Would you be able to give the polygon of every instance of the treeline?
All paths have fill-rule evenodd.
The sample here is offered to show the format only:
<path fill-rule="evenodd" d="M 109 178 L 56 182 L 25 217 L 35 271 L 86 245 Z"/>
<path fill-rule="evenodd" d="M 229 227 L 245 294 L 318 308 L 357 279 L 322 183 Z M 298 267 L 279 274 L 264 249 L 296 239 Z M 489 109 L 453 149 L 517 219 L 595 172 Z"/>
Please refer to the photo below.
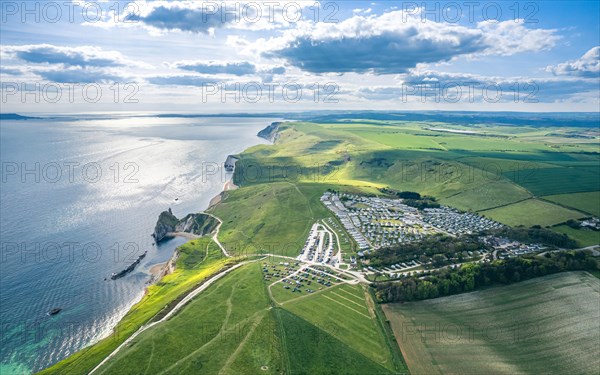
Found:
<path fill-rule="evenodd" d="M 439 208 L 440 204 L 436 202 L 436 198 L 431 196 L 422 196 L 419 193 L 410 191 L 396 191 L 392 189 L 388 188 L 382 188 L 379 190 L 386 194 L 394 196 L 403 199 L 403 203 L 409 206 L 414 207 L 420 210 L 427 208 Z"/>
<path fill-rule="evenodd" d="M 405 199 L 404 198 L 403 203 L 409 206 L 416 208 L 420 210 L 423 210 L 427 208 L 439 208 L 441 205 L 433 200 L 429 199 L 421 199 L 417 200 L 409 199 Z"/>
<path fill-rule="evenodd" d="M 510 228 L 508 227 L 493 231 L 492 234 L 525 243 L 539 243 L 548 246 L 552 246 L 562 248 L 573 249 L 577 247 L 576 241 L 565 234 L 559 233 L 553 231 L 536 225 L 529 228 L 521 227 Z"/>
<path fill-rule="evenodd" d="M 438 234 L 427 237 L 417 242 L 407 243 L 382 248 L 365 256 L 368 261 L 370 266 L 379 267 L 383 267 L 413 260 L 421 260 L 420 256 L 433 257 L 436 255 L 443 255 L 443 258 L 455 259 L 461 260 L 466 257 L 464 253 L 479 251 L 486 247 L 476 235 L 466 235 L 459 238 Z M 442 258 L 438 257 L 434 260 L 438 259 L 443 262 Z M 436 264 L 438 266 L 444 264 Z"/>
<path fill-rule="evenodd" d="M 548 253 L 543 257 L 533 255 L 511 258 L 504 260 L 496 260 L 490 263 L 467 264 L 457 269 L 444 269 L 425 277 L 409 276 L 399 281 L 372 284 L 377 300 L 382 303 L 393 302 L 404 302 L 427 299 L 473 291 L 486 286 L 501 284 L 507 284 L 564 271 L 587 270 L 599 270 L 598 260 L 588 251 L 566 252 Z"/>

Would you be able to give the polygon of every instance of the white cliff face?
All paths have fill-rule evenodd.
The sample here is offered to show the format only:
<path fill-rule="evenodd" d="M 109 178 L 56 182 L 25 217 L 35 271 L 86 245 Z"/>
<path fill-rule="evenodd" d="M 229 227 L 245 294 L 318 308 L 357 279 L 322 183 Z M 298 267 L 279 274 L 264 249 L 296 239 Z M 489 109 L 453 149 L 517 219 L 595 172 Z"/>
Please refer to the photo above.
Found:
<path fill-rule="evenodd" d="M 210 216 L 202 213 L 196 214 L 188 214 L 187 216 L 180 220 L 176 227 L 176 232 L 183 232 L 192 233 L 201 236 L 205 235 L 212 232 L 218 224 L 217 220 Z"/>
<path fill-rule="evenodd" d="M 258 132 L 257 136 L 266 139 L 271 142 L 275 143 L 277 139 L 279 134 L 278 131 L 281 124 L 280 122 L 275 122 L 270 125 L 264 129 Z"/>

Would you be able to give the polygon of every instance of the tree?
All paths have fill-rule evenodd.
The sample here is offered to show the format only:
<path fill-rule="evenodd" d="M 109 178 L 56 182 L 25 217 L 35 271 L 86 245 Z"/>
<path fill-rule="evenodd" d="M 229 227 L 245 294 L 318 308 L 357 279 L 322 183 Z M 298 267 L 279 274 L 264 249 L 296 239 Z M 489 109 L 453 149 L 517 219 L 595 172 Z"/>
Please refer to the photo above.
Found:
<path fill-rule="evenodd" d="M 433 261 L 433 265 L 437 267 L 440 267 L 446 264 L 447 260 L 446 256 L 445 256 L 442 254 L 435 254 L 432 259 Z"/>

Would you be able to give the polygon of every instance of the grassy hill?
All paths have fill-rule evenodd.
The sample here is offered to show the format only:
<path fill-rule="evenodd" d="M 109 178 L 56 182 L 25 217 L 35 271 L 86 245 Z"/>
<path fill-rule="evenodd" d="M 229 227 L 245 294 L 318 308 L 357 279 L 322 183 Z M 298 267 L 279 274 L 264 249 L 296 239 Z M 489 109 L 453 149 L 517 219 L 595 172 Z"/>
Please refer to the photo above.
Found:
<path fill-rule="evenodd" d="M 579 218 L 596 212 L 595 207 L 600 207 L 600 196 L 597 192 L 600 174 L 596 167 L 600 160 L 600 146 L 597 142 L 581 143 L 576 138 L 562 137 L 554 131 L 551 143 L 546 140 L 545 129 L 507 126 L 475 127 L 477 134 L 458 134 L 430 130 L 432 125 L 427 123 L 395 122 L 375 125 L 357 122 L 350 124 L 284 123 L 280 129 L 280 137 L 276 145 L 263 145 L 252 148 L 243 153 L 235 177 L 236 183 L 242 186 L 279 183 L 302 184 L 319 184 L 338 187 L 342 189 L 390 187 L 399 190 L 410 190 L 437 197 L 440 202 L 464 210 L 479 211 L 509 225 L 536 225 L 551 226 L 572 218 Z M 528 216 L 533 207 L 537 216 Z M 534 198 L 548 196 L 542 202 Z M 303 216 L 311 213 L 302 211 Z"/>
<path fill-rule="evenodd" d="M 359 294 L 360 285 L 355 291 L 355 303 L 364 306 L 365 317 L 354 320 L 346 318 L 335 301 L 343 301 L 339 298 L 330 300 L 312 294 L 287 306 L 276 306 L 269 296 L 262 274 L 261 262 L 246 265 L 226 276 L 220 282 L 197 297 L 172 319 L 141 334 L 128 346 L 96 373 L 101 374 L 180 374 L 185 373 L 260 374 L 303 373 L 320 374 L 336 372 L 343 368 L 346 374 L 389 374 L 398 372 L 376 322 L 376 317 L 368 314 L 364 291 Z M 307 314 L 307 306 L 320 306 L 317 310 Z M 361 339 L 361 333 L 367 337 Z M 332 325 L 337 320 L 338 326 Z"/>

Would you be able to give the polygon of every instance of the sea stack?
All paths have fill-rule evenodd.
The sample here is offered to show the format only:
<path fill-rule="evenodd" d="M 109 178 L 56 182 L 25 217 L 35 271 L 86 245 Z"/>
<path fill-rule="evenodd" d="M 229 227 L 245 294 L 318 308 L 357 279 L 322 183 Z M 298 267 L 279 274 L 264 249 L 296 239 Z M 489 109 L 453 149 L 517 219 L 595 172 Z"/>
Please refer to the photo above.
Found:
<path fill-rule="evenodd" d="M 155 227 L 154 231 L 152 235 L 157 242 L 162 240 L 170 233 L 175 232 L 176 227 L 179 221 L 173 214 L 170 207 L 167 211 L 163 211 L 160 215 Z"/>

